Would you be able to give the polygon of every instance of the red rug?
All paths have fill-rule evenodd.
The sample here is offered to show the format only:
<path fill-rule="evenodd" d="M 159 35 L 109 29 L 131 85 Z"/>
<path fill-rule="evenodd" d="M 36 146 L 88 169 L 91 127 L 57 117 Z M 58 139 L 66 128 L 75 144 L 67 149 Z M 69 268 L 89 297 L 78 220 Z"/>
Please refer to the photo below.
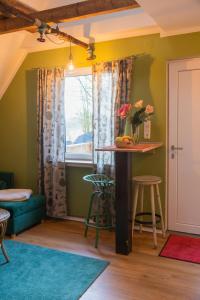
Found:
<path fill-rule="evenodd" d="M 186 236 L 170 235 L 169 239 L 168 240 L 163 248 L 160 253 L 160 256 L 179 260 L 200 264 L 200 239 Z"/>

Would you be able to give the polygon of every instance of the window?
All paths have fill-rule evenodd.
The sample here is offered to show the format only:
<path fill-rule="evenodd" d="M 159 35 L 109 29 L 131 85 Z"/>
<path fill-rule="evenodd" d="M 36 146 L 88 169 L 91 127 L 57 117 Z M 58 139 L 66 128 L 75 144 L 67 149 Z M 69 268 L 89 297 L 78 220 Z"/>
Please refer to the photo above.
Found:
<path fill-rule="evenodd" d="M 93 106 L 92 103 L 92 81 L 91 68 L 83 68 L 65 77 L 65 104 L 66 126 L 66 160 L 81 160 L 92 161 L 92 140 L 93 142 L 92 123 Z"/>

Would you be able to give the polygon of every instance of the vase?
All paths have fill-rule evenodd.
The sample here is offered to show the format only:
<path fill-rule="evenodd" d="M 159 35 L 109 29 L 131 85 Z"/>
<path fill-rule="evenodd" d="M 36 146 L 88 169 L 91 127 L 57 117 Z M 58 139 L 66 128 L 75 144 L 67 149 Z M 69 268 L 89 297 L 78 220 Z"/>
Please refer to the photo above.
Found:
<path fill-rule="evenodd" d="M 132 129 L 133 134 L 132 135 L 134 143 L 134 144 L 138 144 L 140 139 L 140 126 L 137 126 Z"/>
<path fill-rule="evenodd" d="M 124 131 L 124 136 L 128 136 L 132 138 L 134 144 L 138 144 L 139 143 L 140 133 L 140 126 L 136 126 L 131 123 L 130 120 L 126 120 Z"/>
<path fill-rule="evenodd" d="M 133 137 L 133 130 L 131 122 L 127 119 L 125 123 L 124 134 L 122 135 L 127 136 Z"/>

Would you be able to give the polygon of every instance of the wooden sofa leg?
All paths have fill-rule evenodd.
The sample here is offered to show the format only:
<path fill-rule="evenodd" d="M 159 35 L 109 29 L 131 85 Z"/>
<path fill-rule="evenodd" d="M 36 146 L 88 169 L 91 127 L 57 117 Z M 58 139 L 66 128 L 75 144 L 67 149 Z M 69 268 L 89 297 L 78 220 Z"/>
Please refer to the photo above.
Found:
<path fill-rule="evenodd" d="M 16 238 L 16 234 L 11 234 L 11 239 L 15 239 Z"/>

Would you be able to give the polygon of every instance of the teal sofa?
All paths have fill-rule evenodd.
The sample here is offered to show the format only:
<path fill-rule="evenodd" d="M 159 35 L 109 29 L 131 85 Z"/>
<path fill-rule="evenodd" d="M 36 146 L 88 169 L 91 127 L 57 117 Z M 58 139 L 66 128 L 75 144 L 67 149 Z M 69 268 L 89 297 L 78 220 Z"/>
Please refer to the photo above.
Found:
<path fill-rule="evenodd" d="M 10 212 L 11 216 L 9 220 L 7 230 L 7 234 L 13 236 L 27 229 L 36 224 L 40 223 L 45 217 L 45 197 L 42 195 L 32 195 L 27 201 L 19 202 L 0 202 L 0 208 L 6 209 Z M 14 188 L 14 174 L 6 172 L 0 172 L 0 189 L 10 188 Z"/>

